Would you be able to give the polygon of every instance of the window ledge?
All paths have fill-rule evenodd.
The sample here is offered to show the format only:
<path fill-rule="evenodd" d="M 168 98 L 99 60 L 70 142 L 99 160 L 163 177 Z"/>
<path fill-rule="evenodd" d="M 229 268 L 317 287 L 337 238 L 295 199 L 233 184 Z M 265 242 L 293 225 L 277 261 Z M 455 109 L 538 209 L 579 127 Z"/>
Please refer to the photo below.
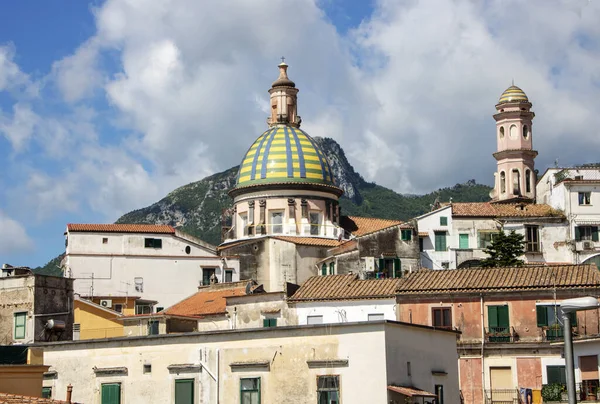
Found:
<path fill-rule="evenodd" d="M 320 360 L 307 360 L 306 362 L 309 368 L 314 368 L 345 367 L 349 366 L 349 359 L 322 359 Z"/>
<path fill-rule="evenodd" d="M 259 360 L 255 361 L 236 362 L 230 363 L 231 370 L 244 370 L 249 368 L 258 369 L 256 368 L 263 369 L 269 371 L 270 369 L 270 360 Z"/>
<path fill-rule="evenodd" d="M 94 367 L 93 370 L 97 377 L 98 376 L 120 375 L 127 375 L 128 371 L 127 367 L 120 367 L 100 368 Z"/>
<path fill-rule="evenodd" d="M 167 368 L 170 372 L 176 373 L 185 372 L 197 372 L 201 370 L 201 366 L 198 364 L 174 364 L 167 366 Z"/>

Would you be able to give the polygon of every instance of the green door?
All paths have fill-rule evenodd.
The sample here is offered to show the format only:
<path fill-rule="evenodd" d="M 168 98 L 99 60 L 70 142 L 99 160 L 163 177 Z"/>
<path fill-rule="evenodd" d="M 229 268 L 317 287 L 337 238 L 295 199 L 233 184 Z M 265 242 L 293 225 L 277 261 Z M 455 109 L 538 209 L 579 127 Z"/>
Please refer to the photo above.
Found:
<path fill-rule="evenodd" d="M 175 380 L 175 404 L 192 404 L 194 401 L 194 379 L 184 379 L 180 380 Z"/>
<path fill-rule="evenodd" d="M 110 383 L 108 384 L 102 384 L 101 389 L 101 404 L 121 404 L 120 389 L 120 383 Z"/>
<path fill-rule="evenodd" d="M 469 234 L 459 234 L 459 248 L 462 249 L 468 249 L 469 247 Z"/>

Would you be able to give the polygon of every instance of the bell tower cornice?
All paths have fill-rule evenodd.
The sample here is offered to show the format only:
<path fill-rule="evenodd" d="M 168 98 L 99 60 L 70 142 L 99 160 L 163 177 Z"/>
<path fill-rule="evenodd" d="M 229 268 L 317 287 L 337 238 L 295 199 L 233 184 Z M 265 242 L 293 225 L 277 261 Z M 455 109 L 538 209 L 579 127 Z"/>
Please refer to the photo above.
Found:
<path fill-rule="evenodd" d="M 271 115 L 267 119 L 267 124 L 271 127 L 279 124 L 288 125 L 296 127 L 300 127 L 301 122 L 301 118 L 297 113 L 297 94 L 299 90 L 295 87 L 295 83 L 289 79 L 287 72 L 288 66 L 285 62 L 285 58 L 281 57 L 282 61 L 278 66 L 279 70 L 279 77 L 272 83 L 272 87 L 269 90 L 270 95 Z"/>

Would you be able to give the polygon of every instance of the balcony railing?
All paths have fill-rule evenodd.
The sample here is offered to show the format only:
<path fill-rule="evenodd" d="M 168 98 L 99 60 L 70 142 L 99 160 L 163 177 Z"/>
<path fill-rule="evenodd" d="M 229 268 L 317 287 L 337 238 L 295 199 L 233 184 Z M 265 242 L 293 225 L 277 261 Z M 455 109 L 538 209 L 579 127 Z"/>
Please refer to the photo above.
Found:
<path fill-rule="evenodd" d="M 543 331 L 543 340 L 546 341 L 554 341 L 563 340 L 564 336 L 563 328 L 561 327 L 558 328 L 554 327 L 550 327 L 548 328 L 544 328 Z"/>
<path fill-rule="evenodd" d="M 519 391 L 516 389 L 493 389 L 491 390 L 485 390 L 485 394 L 486 400 L 485 404 L 519 404 Z"/>
<path fill-rule="evenodd" d="M 518 335 L 512 326 L 506 327 L 493 327 L 485 328 L 485 341 L 492 343 L 507 343 L 514 342 L 518 339 Z"/>

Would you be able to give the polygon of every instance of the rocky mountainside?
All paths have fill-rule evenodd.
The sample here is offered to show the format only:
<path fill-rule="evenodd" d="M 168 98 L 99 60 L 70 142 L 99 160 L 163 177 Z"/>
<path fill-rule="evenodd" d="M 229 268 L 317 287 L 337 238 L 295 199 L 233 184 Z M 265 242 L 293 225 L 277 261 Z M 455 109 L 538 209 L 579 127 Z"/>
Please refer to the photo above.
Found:
<path fill-rule="evenodd" d="M 343 214 L 406 220 L 429 211 L 436 198 L 441 202 L 454 201 L 485 201 L 489 199 L 490 187 L 477 184 L 472 180 L 464 184 L 458 184 L 451 188 L 446 188 L 421 196 L 405 196 L 373 183 L 366 182 L 361 175 L 357 173 L 348 161 L 343 150 L 337 142 L 328 138 L 314 138 L 329 160 L 336 182 L 345 192 L 341 204 Z M 238 166 L 176 189 L 161 200 L 147 207 L 126 214 L 118 219 L 117 223 L 142 223 L 171 225 L 216 245 L 220 242 L 221 214 L 224 209 L 231 207 L 231 200 L 226 192 L 235 185 Z"/>
<path fill-rule="evenodd" d="M 316 137 L 315 141 L 325 153 L 328 159 L 338 186 L 345 190 L 341 202 L 342 214 L 360 216 L 407 220 L 428 212 L 435 201 L 476 202 L 489 200 L 490 187 L 478 184 L 473 180 L 447 188 L 440 189 L 425 195 L 401 195 L 389 189 L 367 181 L 351 166 L 339 144 L 333 139 Z M 221 232 L 221 217 L 223 210 L 232 207 L 232 202 L 226 192 L 235 186 L 238 166 L 229 169 L 176 189 L 159 201 L 147 207 L 130 212 L 118 219 L 116 223 L 165 224 L 171 225 L 213 244 L 219 244 Z M 62 256 L 58 256 L 42 267 L 34 268 L 35 271 L 52 275 L 60 275 L 58 265 Z"/>

